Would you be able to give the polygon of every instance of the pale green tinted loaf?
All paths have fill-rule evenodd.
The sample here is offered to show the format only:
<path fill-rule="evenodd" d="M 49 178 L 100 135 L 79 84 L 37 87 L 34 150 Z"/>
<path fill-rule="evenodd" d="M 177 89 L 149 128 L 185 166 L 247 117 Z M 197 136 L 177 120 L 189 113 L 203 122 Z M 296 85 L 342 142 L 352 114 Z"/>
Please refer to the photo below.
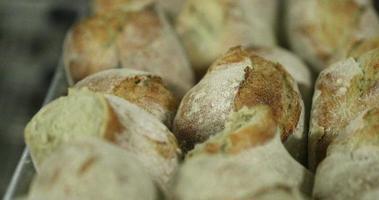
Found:
<path fill-rule="evenodd" d="M 62 97 L 43 107 L 32 119 L 25 128 L 25 140 L 37 169 L 46 157 L 49 154 L 58 146 L 67 141 L 75 138 L 93 136 L 100 137 L 104 137 L 106 132 L 107 124 L 109 120 L 109 116 L 111 111 L 104 97 L 101 96 L 94 93 L 83 92 L 67 97 Z"/>
<path fill-rule="evenodd" d="M 30 150 L 35 165 L 38 171 L 45 158 L 62 144 L 77 138 L 90 138 L 94 137 L 103 139 L 113 143 L 136 156 L 148 172 L 159 185 L 166 192 L 171 179 L 175 173 L 178 164 L 178 160 L 180 152 L 174 135 L 155 117 L 141 108 L 117 96 L 107 95 L 91 92 L 86 89 L 82 90 L 71 90 L 69 95 L 51 104 L 47 105 L 46 111 L 38 113 L 31 121 L 27 127 L 25 132 L 26 142 Z"/>

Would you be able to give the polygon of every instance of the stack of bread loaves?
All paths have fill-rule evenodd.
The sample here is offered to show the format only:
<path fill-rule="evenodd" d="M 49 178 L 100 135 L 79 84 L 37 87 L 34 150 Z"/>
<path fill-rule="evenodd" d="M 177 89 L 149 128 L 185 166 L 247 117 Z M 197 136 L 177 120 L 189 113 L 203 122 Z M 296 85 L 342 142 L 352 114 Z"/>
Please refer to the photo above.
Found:
<path fill-rule="evenodd" d="M 68 33 L 64 45 L 63 59 L 68 79 L 74 84 L 67 94 L 46 105 L 30 120 L 25 129 L 25 140 L 38 174 L 32 183 L 28 198 L 32 200 L 69 199 L 140 200 L 302 200 L 312 196 L 318 200 L 368 200 L 379 199 L 379 58 L 379 20 L 369 0 L 228 0 L 93 0 L 91 6 L 93 15 L 76 24 Z M 296 55 L 278 46 L 277 31 L 281 8 L 286 8 L 283 18 L 289 44 L 294 51 L 317 71 L 323 70 L 318 77 L 312 101 L 313 76 L 305 63 Z M 309 110 L 311 111 L 309 137 L 307 131 Z M 193 69 L 200 80 L 195 86 Z M 307 162 L 311 170 L 306 169 Z"/>

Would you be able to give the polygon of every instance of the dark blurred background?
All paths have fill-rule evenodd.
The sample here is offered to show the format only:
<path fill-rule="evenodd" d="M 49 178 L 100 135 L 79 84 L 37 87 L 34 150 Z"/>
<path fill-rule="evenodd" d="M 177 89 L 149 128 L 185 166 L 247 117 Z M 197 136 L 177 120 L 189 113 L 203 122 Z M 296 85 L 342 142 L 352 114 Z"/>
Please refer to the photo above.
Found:
<path fill-rule="evenodd" d="M 73 22 L 77 20 L 80 8 L 79 3 L 84 4 L 82 1 L 74 0 L 0 0 L 0 195 L 2 196 L 9 182 L 24 147 L 23 136 L 23 130 L 26 123 L 38 110 L 41 106 L 61 54 L 61 47 L 66 32 Z"/>
<path fill-rule="evenodd" d="M 41 106 L 61 54 L 61 48 L 65 33 L 74 21 L 76 21 L 87 5 L 87 1 L 82 0 L 0 0 L 0 194 L 3 194 L 7 186 L 24 147 L 23 136 L 23 130 L 26 123 Z M 377 7 L 379 7 L 379 0 L 374 0 Z"/>

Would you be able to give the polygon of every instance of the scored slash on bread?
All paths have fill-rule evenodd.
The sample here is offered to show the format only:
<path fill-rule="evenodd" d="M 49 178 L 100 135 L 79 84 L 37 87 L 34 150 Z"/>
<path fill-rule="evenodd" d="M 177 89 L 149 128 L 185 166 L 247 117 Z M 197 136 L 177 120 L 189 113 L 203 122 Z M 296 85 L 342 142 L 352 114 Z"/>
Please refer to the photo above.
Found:
<path fill-rule="evenodd" d="M 291 52 L 282 48 L 278 47 L 252 47 L 253 51 L 258 55 L 270 61 L 280 63 L 285 70 L 292 76 L 297 83 L 303 99 L 306 104 L 311 103 L 311 96 L 313 92 L 313 81 L 311 73 L 307 66 L 298 56 Z"/>
<path fill-rule="evenodd" d="M 176 96 L 180 97 L 193 86 L 194 79 L 192 70 L 187 60 L 184 50 L 178 40 L 162 12 L 153 4 L 135 11 L 124 12 L 120 10 L 108 13 L 100 14 L 90 17 L 75 25 L 69 32 L 65 41 L 63 58 L 68 78 L 74 82 L 81 80 L 87 76 L 106 69 L 115 68 L 127 68 L 145 71 L 161 76 L 163 80 L 174 93 Z"/>
<path fill-rule="evenodd" d="M 37 171 L 39 171 L 41 165 L 48 155 L 64 143 L 79 138 L 89 138 L 93 137 L 100 138 L 111 142 L 135 155 L 142 163 L 151 176 L 166 190 L 173 175 L 178 165 L 178 160 L 180 152 L 174 135 L 157 119 L 152 115 L 135 105 L 127 101 L 116 96 L 94 93 L 87 90 L 70 90 L 69 95 L 58 99 L 50 103 L 41 109 L 32 119 L 28 124 L 25 130 L 25 140 L 30 152 Z"/>
<path fill-rule="evenodd" d="M 156 76 L 149 73 L 130 69 L 111 69 L 109 70 L 105 70 L 89 76 L 77 83 L 74 87 L 77 88 L 87 88 L 92 91 L 105 93 L 118 96 L 126 100 L 139 106 L 153 115 L 161 121 L 169 128 L 171 128 L 173 119 L 176 112 L 178 102 L 174 95 L 168 90 L 159 76 Z"/>
<path fill-rule="evenodd" d="M 68 199 L 73 200 L 91 200 L 95 199 L 108 200 L 136 199 L 147 200 L 155 200 L 158 192 L 153 181 L 143 168 L 141 163 L 131 154 L 106 142 L 96 139 L 85 138 L 87 139 L 75 141 L 64 145 L 56 151 L 44 162 L 38 175 L 33 181 L 29 194 L 28 200 L 64 200 Z"/>
<path fill-rule="evenodd" d="M 281 134 L 281 138 L 289 151 L 296 159 L 303 160 L 306 151 L 305 136 L 303 132 L 304 114 L 304 106 L 296 83 L 290 75 L 284 70 L 280 64 L 274 63 L 264 59 L 254 54 L 252 50 L 237 47 L 231 49 L 211 66 L 203 79 L 185 95 L 178 109 L 174 122 L 174 132 L 178 139 L 180 145 L 186 151 L 192 149 L 195 144 L 204 141 L 210 136 L 220 131 L 224 128 L 224 124 L 229 114 L 244 107 L 252 107 L 261 104 L 268 105 L 273 111 L 275 119 L 283 130 Z"/>
<path fill-rule="evenodd" d="M 353 120 L 351 121 L 349 125 L 339 132 L 338 136 L 334 139 L 328 148 L 327 157 L 322 161 L 317 169 L 313 195 L 315 199 L 322 200 L 354 200 L 358 199 L 369 200 L 377 199 L 379 182 L 379 107 L 366 110 Z"/>
<path fill-rule="evenodd" d="M 280 199 L 290 196 L 294 199 L 301 199 L 300 191 L 306 194 L 310 195 L 312 190 L 313 180 L 313 175 L 309 172 L 300 164 L 291 157 L 282 144 L 280 137 L 281 130 L 275 121 L 270 107 L 265 105 L 258 105 L 251 108 L 244 108 L 236 112 L 231 114 L 226 124 L 226 128 L 221 132 L 210 138 L 203 143 L 196 146 L 195 149 L 188 154 L 184 163 L 178 173 L 173 195 L 183 200 L 190 199 L 208 200 L 225 199 L 250 199 L 254 197 L 258 199 L 259 195 L 273 195 L 276 190 L 276 186 L 281 185 L 288 189 Z M 269 188 L 275 188 L 272 194 Z M 185 189 L 191 186 L 191 190 Z"/>
<path fill-rule="evenodd" d="M 309 165 L 312 170 L 315 170 L 318 163 L 325 157 L 327 148 L 329 145 L 344 127 L 349 124 L 352 119 L 368 108 L 379 105 L 378 99 L 379 97 L 379 48 L 368 52 L 357 58 L 351 58 L 338 62 L 321 72 L 316 83 L 311 114 L 309 144 Z"/>

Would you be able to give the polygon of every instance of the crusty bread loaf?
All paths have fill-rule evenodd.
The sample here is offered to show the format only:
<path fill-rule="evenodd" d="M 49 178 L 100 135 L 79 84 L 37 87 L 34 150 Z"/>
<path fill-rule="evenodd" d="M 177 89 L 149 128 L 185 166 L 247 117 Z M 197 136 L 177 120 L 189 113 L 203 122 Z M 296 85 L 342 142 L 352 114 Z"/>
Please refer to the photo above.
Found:
<path fill-rule="evenodd" d="M 236 200 L 248 200 L 252 199 L 257 200 L 261 200 L 260 196 L 268 195 L 272 190 L 277 191 L 282 187 L 289 188 L 280 199 L 285 199 L 287 195 L 291 198 L 288 199 L 298 200 L 302 199 L 297 188 L 282 174 L 263 167 L 259 165 L 251 164 L 247 162 L 241 161 L 236 162 L 231 156 L 218 155 L 206 156 L 202 156 L 187 160 L 181 167 L 173 190 L 175 199 L 180 200 L 227 200 L 231 199 Z"/>
<path fill-rule="evenodd" d="M 232 113 L 229 117 L 226 123 L 225 128 L 222 132 L 218 133 L 203 143 L 196 146 L 195 149 L 187 154 L 186 160 L 190 160 L 203 155 L 216 155 L 220 154 L 226 156 L 231 156 L 227 159 L 240 162 L 253 167 L 259 172 L 261 168 L 267 170 L 267 173 L 278 174 L 286 178 L 288 184 L 297 188 L 309 195 L 311 194 L 313 181 L 313 175 L 295 160 L 290 155 L 284 147 L 281 141 L 280 136 L 281 130 L 276 123 L 270 107 L 263 105 L 258 105 L 251 108 L 245 107 L 237 112 Z"/>
<path fill-rule="evenodd" d="M 207 73 L 203 79 L 185 95 L 178 109 L 174 122 L 174 131 L 182 148 L 186 150 L 193 148 L 194 144 L 205 141 L 208 137 L 222 130 L 227 117 L 232 112 L 237 111 L 246 106 L 249 108 L 260 104 L 269 105 L 273 110 L 275 119 L 283 130 L 281 136 L 283 142 L 294 157 L 302 159 L 305 152 L 305 136 L 303 132 L 304 108 L 302 100 L 296 83 L 290 75 L 279 64 L 268 61 L 256 55 L 249 49 L 242 49 L 240 46 L 232 49 L 215 62 L 209 69 Z"/>
<path fill-rule="evenodd" d="M 294 54 L 289 51 L 279 47 L 254 47 L 254 52 L 263 57 L 274 62 L 280 63 L 283 67 L 294 79 L 298 84 L 300 91 L 305 102 L 311 101 L 311 96 L 313 91 L 313 87 L 312 82 L 313 84 L 311 73 L 306 64 L 298 57 Z"/>
<path fill-rule="evenodd" d="M 176 29 L 186 49 L 192 64 L 196 72 L 200 75 L 204 73 L 212 62 L 224 53 L 225 50 L 238 45 L 244 45 L 273 46 L 276 44 L 275 31 L 276 17 L 278 1 L 276 0 L 188 0 L 185 4 L 177 19 Z"/>
<path fill-rule="evenodd" d="M 48 155 L 64 143 L 79 138 L 88 138 L 93 137 L 102 138 L 115 144 L 136 155 L 156 181 L 165 189 L 174 173 L 178 164 L 179 150 L 174 135 L 157 119 L 153 116 L 137 106 L 127 101 L 116 96 L 106 95 L 91 92 L 87 90 L 71 90 L 67 97 L 62 97 L 52 102 L 41 109 L 32 119 L 28 124 L 25 130 L 25 139 L 38 172 L 40 170 L 40 166 Z"/>
<path fill-rule="evenodd" d="M 142 8 L 142 10 L 129 12 L 117 11 L 97 15 L 89 18 L 75 25 L 66 38 L 64 50 L 64 60 L 65 66 L 70 78 L 75 82 L 80 80 L 93 73 L 106 69 L 119 67 L 135 69 L 149 72 L 155 75 L 159 75 L 168 86 L 177 96 L 181 97 L 186 91 L 192 87 L 194 79 L 192 70 L 187 60 L 185 53 L 174 32 L 161 12 L 157 7 L 153 5 Z"/>
<path fill-rule="evenodd" d="M 176 112 L 178 102 L 174 95 L 169 91 L 163 83 L 161 78 L 159 76 L 155 76 L 149 73 L 130 69 L 110 69 L 89 76 L 77 83 L 74 87 L 77 88 L 87 88 L 92 91 L 105 93 L 115 95 L 125 99 L 132 103 L 136 104 L 156 117 L 171 129 L 173 119 Z"/>
<path fill-rule="evenodd" d="M 312 65 L 316 71 L 321 71 L 333 63 L 345 58 L 346 52 L 349 49 L 359 40 L 379 35 L 379 19 L 370 0 L 287 0 L 286 25 L 289 42 L 292 50 Z"/>
<path fill-rule="evenodd" d="M 366 109 L 379 104 L 378 100 L 379 96 L 378 84 L 379 80 L 379 48 L 364 54 L 358 58 L 351 58 L 338 62 L 321 72 L 316 82 L 311 115 L 309 149 L 309 162 L 310 168 L 314 170 L 319 162 L 325 157 L 326 150 L 329 144 L 347 124 L 359 114 Z"/>
<path fill-rule="evenodd" d="M 125 10 L 123 11 L 137 10 L 143 7 L 152 3 L 153 2 L 158 2 L 169 16 L 173 18 L 178 14 L 182 7 L 185 1 L 186 0 L 93 0 L 92 3 L 92 10 L 96 13 L 100 13 L 111 12 L 115 10 Z"/>
<path fill-rule="evenodd" d="M 362 113 L 356 118 L 350 122 L 348 126 L 342 130 L 329 147 L 327 152 L 327 156 L 321 163 L 317 169 L 314 191 L 314 198 L 318 200 L 346 200 L 369 199 L 378 199 L 379 183 L 379 122 L 379 107 L 369 109 Z"/>
<path fill-rule="evenodd" d="M 107 200 L 142 199 L 143 200 L 154 200 L 158 199 L 158 192 L 150 176 L 147 175 L 140 162 L 131 154 L 103 141 L 96 139 L 87 139 L 73 142 L 65 145 L 50 156 L 42 166 L 40 172 L 35 178 L 30 189 L 28 200 L 92 200 L 96 199 Z"/>

